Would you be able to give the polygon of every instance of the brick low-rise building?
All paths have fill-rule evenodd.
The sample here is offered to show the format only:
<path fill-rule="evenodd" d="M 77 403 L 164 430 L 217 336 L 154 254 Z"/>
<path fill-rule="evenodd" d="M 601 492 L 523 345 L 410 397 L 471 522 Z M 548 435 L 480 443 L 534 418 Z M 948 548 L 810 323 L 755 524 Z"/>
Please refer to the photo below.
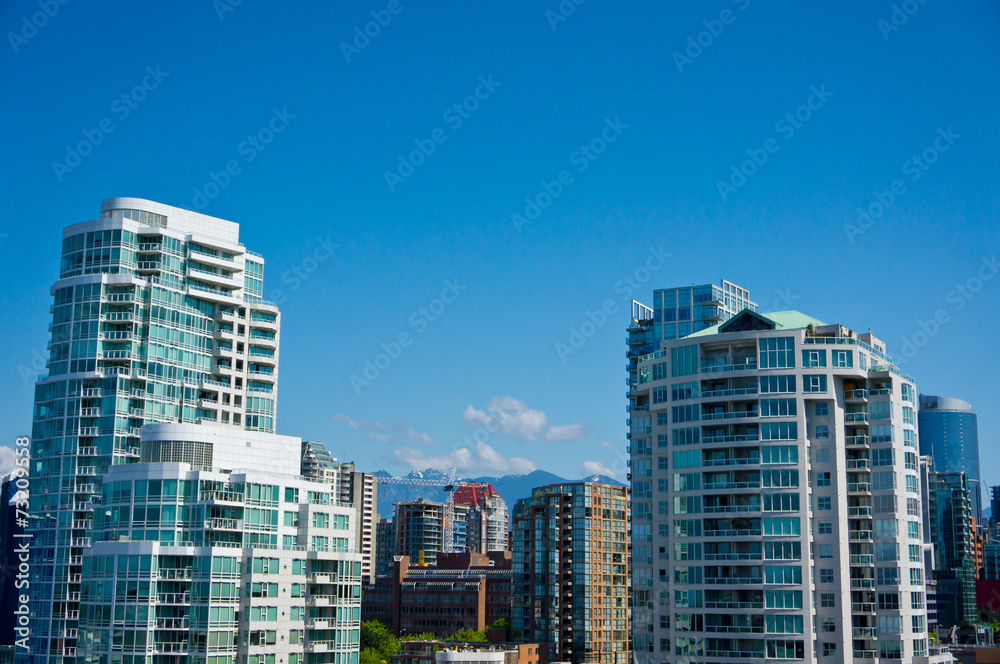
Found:
<path fill-rule="evenodd" d="M 511 618 L 511 554 L 507 552 L 492 552 L 488 554 L 470 553 L 438 554 L 436 566 L 419 567 L 412 565 L 409 556 L 397 556 L 387 575 L 378 576 L 375 583 L 365 588 L 362 603 L 362 619 L 380 621 L 396 635 L 424 633 L 447 636 L 465 628 L 482 630 L 500 618 Z"/>

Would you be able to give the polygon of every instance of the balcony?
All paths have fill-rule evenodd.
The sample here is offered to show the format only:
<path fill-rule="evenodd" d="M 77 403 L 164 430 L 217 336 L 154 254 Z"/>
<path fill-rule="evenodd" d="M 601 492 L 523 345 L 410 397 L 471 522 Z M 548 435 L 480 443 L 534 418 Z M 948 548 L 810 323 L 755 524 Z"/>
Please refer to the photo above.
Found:
<path fill-rule="evenodd" d="M 871 578 L 851 578 L 851 586 L 852 590 L 874 590 L 875 586 L 875 579 Z"/>
<path fill-rule="evenodd" d="M 88 536 L 83 538 L 73 538 L 71 541 L 71 547 L 91 547 L 91 540 Z"/>
<path fill-rule="evenodd" d="M 160 580 L 188 580 L 192 579 L 192 568 L 164 568 L 157 571 L 157 578 Z"/>
<path fill-rule="evenodd" d="M 78 456 L 95 456 L 99 453 L 97 447 L 91 446 L 83 446 L 78 448 L 77 452 Z"/>
<path fill-rule="evenodd" d="M 873 627 L 855 627 L 852 631 L 852 637 L 858 639 L 873 639 L 877 638 L 877 630 Z"/>
<path fill-rule="evenodd" d="M 856 506 L 854 507 L 849 507 L 849 511 L 848 514 L 849 518 L 871 518 L 872 514 L 872 507 L 868 506 Z"/>
<path fill-rule="evenodd" d="M 186 617 L 179 617 L 175 618 L 156 618 L 156 627 L 159 629 L 174 629 L 185 630 L 189 629 L 190 623 Z"/>
<path fill-rule="evenodd" d="M 701 419 L 704 420 L 710 420 L 751 418 L 755 418 L 759 416 L 758 411 L 754 410 L 749 411 L 716 412 L 703 413 Z"/>
<path fill-rule="evenodd" d="M 851 606 L 852 613 L 874 614 L 876 610 L 876 605 L 873 603 L 854 602 Z"/>
<path fill-rule="evenodd" d="M 138 252 L 142 253 L 157 252 L 162 251 L 162 244 L 158 242 L 153 243 L 138 243 Z"/>
<path fill-rule="evenodd" d="M 853 470 L 870 471 L 870 461 L 866 459 L 851 459 L 846 462 L 846 466 L 847 470 Z"/>
<path fill-rule="evenodd" d="M 858 389 L 852 390 L 845 391 L 844 396 L 846 401 L 867 401 L 868 391 L 864 389 Z"/>
<path fill-rule="evenodd" d="M 703 531 L 705 537 L 736 537 L 761 536 L 762 532 L 760 529 L 745 529 L 733 530 L 728 529 L 724 530 L 707 530 Z"/>
<path fill-rule="evenodd" d="M 874 566 L 874 555 L 868 554 L 850 554 L 850 564 L 853 565 Z"/>
<path fill-rule="evenodd" d="M 849 494 L 855 493 L 856 494 L 867 494 L 871 492 L 871 484 L 866 482 L 862 482 L 858 483 L 848 483 L 847 488 Z"/>
<path fill-rule="evenodd" d="M 100 388 L 88 388 L 82 390 L 81 395 L 84 398 L 100 398 L 103 394 L 103 390 Z"/>
<path fill-rule="evenodd" d="M 97 467 L 87 466 L 85 467 L 78 467 L 76 473 L 79 476 L 89 476 L 96 477 L 98 473 Z"/>
<path fill-rule="evenodd" d="M 753 395 L 758 394 L 758 389 L 756 386 L 745 388 L 712 390 L 702 392 L 702 398 L 729 396 L 734 396 Z"/>
<path fill-rule="evenodd" d="M 79 431 L 79 436 L 84 437 L 93 437 L 99 435 L 99 427 L 81 427 Z"/>
<path fill-rule="evenodd" d="M 845 414 L 845 420 L 847 423 L 858 424 L 868 424 L 868 412 L 850 412 Z"/>
<path fill-rule="evenodd" d="M 857 435 L 853 436 L 845 436 L 845 443 L 847 447 L 858 448 L 869 448 L 869 436 L 865 435 Z"/>
<path fill-rule="evenodd" d="M 159 654 L 186 654 L 189 650 L 189 646 L 187 642 L 160 642 L 154 644 L 154 653 Z"/>
<path fill-rule="evenodd" d="M 205 270 L 195 267 L 189 263 L 188 266 L 188 277 L 209 283 L 210 284 L 232 287 L 236 285 L 233 276 L 227 274 Z"/>
<path fill-rule="evenodd" d="M 91 407 L 93 408 L 80 408 L 80 417 L 85 418 L 101 417 L 101 408 Z"/>
<path fill-rule="evenodd" d="M 232 530 L 243 531 L 243 521 L 239 519 L 212 517 L 205 520 L 204 525 L 204 529 L 221 530 Z"/>
<path fill-rule="evenodd" d="M 858 541 L 873 541 L 873 530 L 849 530 L 849 540 L 853 542 Z"/>
<path fill-rule="evenodd" d="M 187 605 L 191 603 L 190 593 L 159 593 L 157 596 L 157 601 L 162 604 L 177 605 Z"/>
<path fill-rule="evenodd" d="M 75 493 L 88 494 L 97 494 L 97 489 L 96 485 L 92 484 L 83 484 L 81 485 L 77 485 Z"/>
<path fill-rule="evenodd" d="M 714 373 L 738 371 L 755 370 L 758 368 L 758 364 L 756 360 L 752 360 L 744 363 L 736 364 L 702 364 L 701 369 L 701 373 Z"/>

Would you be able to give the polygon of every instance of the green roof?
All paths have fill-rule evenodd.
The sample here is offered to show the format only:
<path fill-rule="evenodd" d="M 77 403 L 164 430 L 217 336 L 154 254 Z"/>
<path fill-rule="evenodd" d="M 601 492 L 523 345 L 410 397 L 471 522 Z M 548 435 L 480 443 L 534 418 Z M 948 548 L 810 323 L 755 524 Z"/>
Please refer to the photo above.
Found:
<path fill-rule="evenodd" d="M 825 326 L 825 323 L 815 318 L 796 310 L 773 312 L 763 314 L 744 309 L 727 321 L 694 333 L 683 338 L 701 337 L 726 332 L 724 328 L 738 318 L 745 315 L 752 316 L 766 323 L 773 325 L 775 329 L 797 329 L 804 328 L 811 324 L 817 327 Z"/>

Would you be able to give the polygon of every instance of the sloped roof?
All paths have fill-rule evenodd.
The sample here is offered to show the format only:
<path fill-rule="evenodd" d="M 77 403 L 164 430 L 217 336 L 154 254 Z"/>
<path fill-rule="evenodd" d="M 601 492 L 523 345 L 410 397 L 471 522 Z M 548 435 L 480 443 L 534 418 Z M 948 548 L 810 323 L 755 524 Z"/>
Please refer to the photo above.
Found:
<path fill-rule="evenodd" d="M 751 316 L 772 329 L 797 329 L 804 328 L 811 324 L 818 328 L 827 324 L 798 310 L 791 310 L 767 313 L 763 314 L 744 309 L 725 322 L 694 333 L 684 338 L 700 337 L 727 332 L 729 327 L 734 327 L 737 321 L 747 316 Z"/>

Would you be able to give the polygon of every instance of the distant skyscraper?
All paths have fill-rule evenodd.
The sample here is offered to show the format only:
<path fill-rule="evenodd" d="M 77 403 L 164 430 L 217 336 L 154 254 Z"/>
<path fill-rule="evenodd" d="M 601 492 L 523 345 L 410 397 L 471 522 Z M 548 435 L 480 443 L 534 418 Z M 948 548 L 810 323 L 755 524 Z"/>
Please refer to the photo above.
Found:
<path fill-rule="evenodd" d="M 396 554 L 409 556 L 412 565 L 425 564 L 432 565 L 436 563 L 437 554 L 445 551 L 444 533 L 445 519 L 445 504 L 421 499 L 414 501 L 396 503 L 393 522 L 395 527 Z"/>
<path fill-rule="evenodd" d="M 513 595 L 512 624 L 515 639 L 549 646 L 549 661 L 563 661 L 575 664 L 630 664 L 629 575 L 630 556 L 628 535 L 629 488 L 588 482 L 549 485 L 533 489 L 531 497 L 517 501 L 512 514 Z"/>
<path fill-rule="evenodd" d="M 927 538 L 933 545 L 933 573 L 937 583 L 937 602 L 938 620 L 944 625 L 951 625 L 963 620 L 972 622 L 978 620 L 975 583 L 978 574 L 975 547 L 976 530 L 971 508 L 971 486 L 964 472 L 942 473 L 931 471 L 924 472 L 922 479 L 925 510 L 925 523 L 928 529 Z"/>
<path fill-rule="evenodd" d="M 655 309 L 635 303 L 628 341 L 632 366 L 628 385 L 632 495 L 633 617 L 634 650 L 639 662 L 766 661 L 790 659 L 818 662 L 897 660 L 920 663 L 948 661 L 930 651 L 927 634 L 920 482 L 917 463 L 916 394 L 913 380 L 893 366 L 882 342 L 869 333 L 856 334 L 841 325 L 829 325 L 796 311 L 762 314 L 745 310 L 719 325 L 670 341 L 656 338 L 653 352 L 634 357 L 656 325 Z"/>
<path fill-rule="evenodd" d="M 968 477 L 972 503 L 972 515 L 978 523 L 982 523 L 983 500 L 980 469 L 977 416 L 968 402 L 948 397 L 920 395 L 918 416 L 920 448 L 921 455 L 932 457 L 931 470 L 941 473 L 965 472 Z"/>
<path fill-rule="evenodd" d="M 116 197 L 101 203 L 100 218 L 68 226 L 63 230 L 59 279 L 54 283 L 49 368 L 36 385 L 31 450 L 31 510 L 51 518 L 58 526 L 35 529 L 33 543 L 31 660 L 36 664 L 66 664 L 76 661 L 84 555 L 91 541 L 95 506 L 102 493 L 102 477 L 110 468 L 139 461 L 141 426 L 152 422 L 213 423 L 251 432 L 274 432 L 280 315 L 276 305 L 262 301 L 264 259 L 242 246 L 235 223 L 141 199 Z M 174 453 L 162 445 L 155 453 Z"/>
<path fill-rule="evenodd" d="M 491 484 L 470 482 L 455 487 L 452 495 L 455 505 L 467 505 L 470 509 L 467 518 L 467 550 L 471 552 L 484 553 L 507 550 L 509 525 L 507 510 L 505 502 Z"/>

